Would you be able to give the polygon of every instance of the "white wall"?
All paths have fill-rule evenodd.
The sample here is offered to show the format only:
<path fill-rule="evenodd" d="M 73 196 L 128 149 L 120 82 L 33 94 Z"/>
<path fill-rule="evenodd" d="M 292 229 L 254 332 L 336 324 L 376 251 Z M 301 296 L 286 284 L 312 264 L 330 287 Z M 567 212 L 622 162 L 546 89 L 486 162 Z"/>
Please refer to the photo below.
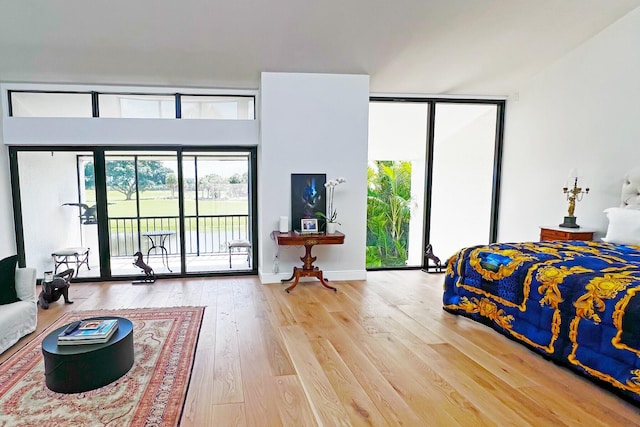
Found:
<path fill-rule="evenodd" d="M 261 79 L 261 129 L 258 170 L 259 179 L 258 200 L 260 241 L 259 256 L 259 272 L 262 283 L 272 283 L 290 277 L 293 266 L 302 266 L 299 257 L 304 254 L 304 247 L 281 247 L 279 257 L 279 274 L 274 273 L 274 258 L 277 248 L 270 236 L 271 231 L 278 229 L 279 216 L 290 216 L 291 203 L 290 177 L 292 173 L 327 173 L 327 180 L 345 176 L 347 182 L 336 189 L 334 202 L 339 213 L 338 220 L 343 224 L 337 228 L 347 235 L 343 246 L 315 246 L 312 255 L 319 257 L 316 263 L 331 280 L 357 280 L 365 278 L 367 168 L 369 77 L 362 75 L 344 75 L 277 73 L 263 73 Z"/>
<path fill-rule="evenodd" d="M 592 191 L 577 205 L 575 214 L 581 226 L 605 232 L 607 224 L 603 209 L 619 205 L 620 190 L 624 172 L 640 165 L 640 50 L 637 45 L 640 38 L 640 9 L 636 9 L 566 56 L 521 88 L 507 103 L 499 236 L 500 241 L 538 240 L 540 225 L 558 225 L 567 213 L 567 203 L 561 190 L 571 168 L 578 168 Z"/>
<path fill-rule="evenodd" d="M 37 277 L 42 277 L 44 271 L 53 270 L 52 252 L 64 248 L 81 246 L 78 209 L 74 207 L 61 206 L 65 203 L 77 201 L 76 152 L 19 152 L 18 156 L 23 222 L 25 226 L 23 231 L 25 248 L 26 265 L 37 269 Z M 97 245 L 90 249 L 97 253 Z"/>
<path fill-rule="evenodd" d="M 16 254 L 15 236 L 14 229 L 10 179 L 9 164 L 8 147 L 1 144 L 2 138 L 2 124 L 0 121 L 0 258 Z M 0 105 L 0 114 L 2 111 L 2 105 Z"/>
<path fill-rule="evenodd" d="M 141 145 L 149 144 L 158 145 L 220 145 L 257 146 L 258 120 L 196 120 L 150 119 L 88 118 L 36 118 L 4 117 L 4 143 L 10 145 Z"/>

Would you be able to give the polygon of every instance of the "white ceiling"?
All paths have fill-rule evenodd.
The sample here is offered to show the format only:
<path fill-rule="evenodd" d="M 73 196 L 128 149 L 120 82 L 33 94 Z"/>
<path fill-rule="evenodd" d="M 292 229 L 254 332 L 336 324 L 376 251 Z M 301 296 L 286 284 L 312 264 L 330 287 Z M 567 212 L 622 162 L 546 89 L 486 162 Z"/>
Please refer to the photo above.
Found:
<path fill-rule="evenodd" d="M 507 95 L 516 91 L 521 83 L 629 12 L 640 5 L 640 0 L 218 0 L 63 0 L 0 0 L 0 81 L 207 87 L 258 88 L 260 71 L 289 72 L 359 73 L 371 75 L 371 93 L 488 95 Z"/>

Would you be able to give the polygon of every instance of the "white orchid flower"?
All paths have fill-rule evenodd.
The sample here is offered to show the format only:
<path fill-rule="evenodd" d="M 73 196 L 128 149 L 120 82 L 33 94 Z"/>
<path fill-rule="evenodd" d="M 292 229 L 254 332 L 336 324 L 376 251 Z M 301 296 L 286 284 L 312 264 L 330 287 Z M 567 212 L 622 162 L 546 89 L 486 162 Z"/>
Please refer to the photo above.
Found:
<path fill-rule="evenodd" d="M 346 178 L 340 177 L 334 180 L 329 180 L 325 182 L 324 186 L 327 190 L 328 209 L 326 214 L 319 214 L 329 223 L 337 223 L 337 210 L 334 208 L 333 199 L 335 187 L 342 183 L 346 183 Z"/>

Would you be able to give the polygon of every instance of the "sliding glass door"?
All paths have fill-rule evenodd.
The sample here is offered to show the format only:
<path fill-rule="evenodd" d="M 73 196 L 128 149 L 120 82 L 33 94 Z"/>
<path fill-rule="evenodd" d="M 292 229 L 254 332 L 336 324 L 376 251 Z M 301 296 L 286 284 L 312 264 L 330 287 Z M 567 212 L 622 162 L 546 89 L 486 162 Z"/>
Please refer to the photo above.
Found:
<path fill-rule="evenodd" d="M 180 230 L 181 224 L 178 206 L 178 195 L 176 190 L 177 176 L 177 156 L 175 152 L 152 151 L 133 152 L 127 151 L 106 151 L 105 159 L 108 221 L 111 271 L 113 276 L 139 274 L 141 270 L 132 263 L 135 254 L 140 252 L 145 262 L 158 274 L 180 273 Z"/>
<path fill-rule="evenodd" d="M 435 103 L 434 138 L 432 160 L 432 178 L 430 192 L 429 240 L 434 252 L 443 262 L 461 248 L 478 244 L 485 244 L 495 239 L 492 232 L 494 197 L 494 173 L 496 154 L 496 134 L 498 115 L 498 104 L 448 103 Z"/>
<path fill-rule="evenodd" d="M 496 237 L 504 101 L 373 98 L 370 104 L 367 239 L 367 268 L 421 267 L 425 269 L 437 268 L 436 259 L 443 265 L 448 257 L 462 247 L 495 241 Z"/>
<path fill-rule="evenodd" d="M 424 204 L 427 140 L 426 136 L 429 105 L 423 102 L 409 103 L 387 102 L 371 102 L 370 107 L 367 230 L 367 268 L 388 267 L 422 266 L 424 224 Z"/>
<path fill-rule="evenodd" d="M 251 246 L 238 248 L 228 245 L 232 242 L 240 240 L 251 242 L 251 224 L 250 217 L 251 207 L 249 179 L 250 163 L 249 153 L 223 152 L 184 152 L 182 157 L 183 171 L 182 191 L 184 195 L 185 251 L 187 255 L 186 271 L 190 273 L 199 272 L 239 270 L 251 270 L 253 253 Z"/>
<path fill-rule="evenodd" d="M 217 273 L 254 272 L 255 182 L 255 148 L 198 150 L 185 148 L 159 149 L 94 148 L 82 151 L 69 148 L 50 149 L 45 147 L 19 148 L 11 147 L 10 152 L 15 196 L 17 201 L 18 249 L 23 249 L 27 265 L 36 267 L 41 278 L 43 272 L 74 268 L 78 278 L 133 278 L 143 276 L 143 271 L 132 263 L 138 252 L 157 276 Z"/>

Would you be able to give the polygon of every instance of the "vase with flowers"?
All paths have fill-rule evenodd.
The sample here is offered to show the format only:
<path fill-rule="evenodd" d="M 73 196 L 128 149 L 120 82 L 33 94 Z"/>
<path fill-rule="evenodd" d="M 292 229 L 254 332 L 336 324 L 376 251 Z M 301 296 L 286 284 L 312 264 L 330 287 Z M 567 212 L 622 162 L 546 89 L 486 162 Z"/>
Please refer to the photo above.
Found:
<path fill-rule="evenodd" d="M 338 179 L 332 180 L 327 181 L 324 185 L 326 189 L 328 202 L 327 207 L 327 213 L 318 213 L 319 216 L 325 219 L 325 230 L 327 234 L 331 234 L 335 233 L 336 229 L 336 225 L 341 225 L 337 220 L 337 211 L 334 206 L 334 192 L 336 187 L 341 184 L 346 182 L 346 178 L 340 177 Z"/>

